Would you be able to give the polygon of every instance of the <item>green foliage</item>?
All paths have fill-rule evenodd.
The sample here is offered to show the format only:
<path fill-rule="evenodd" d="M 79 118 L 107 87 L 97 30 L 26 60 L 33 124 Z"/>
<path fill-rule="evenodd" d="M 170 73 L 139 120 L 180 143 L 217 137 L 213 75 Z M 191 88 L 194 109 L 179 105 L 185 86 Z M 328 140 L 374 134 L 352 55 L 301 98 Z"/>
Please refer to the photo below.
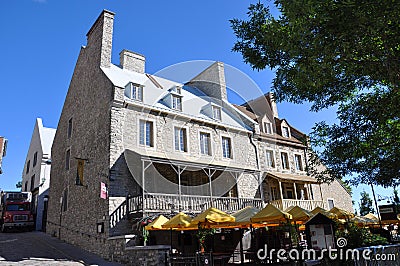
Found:
<path fill-rule="evenodd" d="M 280 12 L 279 18 L 272 17 L 269 8 L 260 3 L 249 6 L 248 20 L 232 19 L 231 24 L 237 40 L 232 50 L 242 54 L 245 62 L 259 70 L 268 67 L 277 72 L 273 84 L 273 90 L 278 101 L 288 101 L 296 103 L 312 102 L 311 110 L 316 111 L 333 106 L 338 106 L 337 115 L 339 123 L 331 125 L 321 122 L 315 126 L 311 135 L 312 153 L 317 157 L 310 169 L 314 176 L 323 180 L 330 178 L 356 174 L 353 184 L 359 182 L 393 186 L 399 183 L 400 175 L 400 97 L 399 87 L 400 79 L 400 19 L 400 1 L 357 1 L 353 0 L 339 1 L 330 0 L 292 1 L 278 0 L 274 2 Z M 321 170 L 321 164 L 329 167 Z"/>
<path fill-rule="evenodd" d="M 369 213 L 375 213 L 375 211 L 373 207 L 373 202 L 368 193 L 364 191 L 360 193 L 361 196 L 359 208 L 360 210 L 360 215 L 363 216 L 367 215 Z"/>
<path fill-rule="evenodd" d="M 397 189 L 394 188 L 393 193 L 394 194 L 393 198 L 393 202 L 395 205 L 397 215 L 398 214 L 400 214 L 400 200 Z"/>
<path fill-rule="evenodd" d="M 357 226 L 355 223 L 349 222 L 345 224 L 344 229 L 340 230 L 336 230 L 336 238 L 344 237 L 347 241 L 347 244 L 346 248 L 352 249 L 356 248 L 363 247 L 388 244 L 387 239 L 376 234 L 372 234 L 368 228 Z"/>
<path fill-rule="evenodd" d="M 22 181 L 18 181 L 16 184 L 16 188 L 22 188 Z"/>
<path fill-rule="evenodd" d="M 217 230 L 213 228 L 209 228 L 199 227 L 198 232 L 197 230 L 196 237 L 198 238 L 200 246 L 204 248 L 205 248 L 205 242 L 207 237 L 210 236 L 214 235 L 216 231 Z"/>

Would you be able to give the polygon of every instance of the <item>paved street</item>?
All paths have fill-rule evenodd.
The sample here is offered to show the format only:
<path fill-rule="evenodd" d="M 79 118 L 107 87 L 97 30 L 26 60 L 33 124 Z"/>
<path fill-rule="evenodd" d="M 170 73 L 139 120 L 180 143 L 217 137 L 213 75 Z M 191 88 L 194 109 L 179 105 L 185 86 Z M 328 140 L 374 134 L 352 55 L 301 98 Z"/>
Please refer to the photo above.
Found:
<path fill-rule="evenodd" d="M 108 262 L 96 255 L 85 251 L 79 248 L 63 242 L 42 232 L 16 232 L 12 233 L 0 233 L 0 266 L 7 265 L 58 265 L 103 265 L 116 266 L 121 264 Z"/>

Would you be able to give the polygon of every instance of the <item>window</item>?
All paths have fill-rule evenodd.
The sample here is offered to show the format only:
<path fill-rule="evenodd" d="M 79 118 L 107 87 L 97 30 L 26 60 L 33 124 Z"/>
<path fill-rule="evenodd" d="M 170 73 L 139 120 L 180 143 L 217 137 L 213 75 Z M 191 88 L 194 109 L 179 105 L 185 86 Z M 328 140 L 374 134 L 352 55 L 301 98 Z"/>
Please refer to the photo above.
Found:
<path fill-rule="evenodd" d="M 62 206 L 63 212 L 67 211 L 68 205 L 68 191 L 66 188 L 63 193 L 62 202 Z"/>
<path fill-rule="evenodd" d="M 335 204 L 334 206 L 334 199 L 327 199 L 328 203 L 328 210 L 332 210 L 330 209 L 334 208 Z"/>
<path fill-rule="evenodd" d="M 33 162 L 33 167 L 35 167 L 37 163 L 37 152 L 34 153 Z"/>
<path fill-rule="evenodd" d="M 178 110 L 182 111 L 182 97 L 174 95 L 172 97 L 172 109 Z"/>
<path fill-rule="evenodd" d="M 70 168 L 70 150 L 69 148 L 66 152 L 65 157 L 65 170 L 69 170 Z"/>
<path fill-rule="evenodd" d="M 35 176 L 34 174 L 31 178 L 30 191 L 33 191 L 35 187 Z"/>
<path fill-rule="evenodd" d="M 24 191 L 27 192 L 28 182 L 29 181 L 26 181 L 24 187 Z"/>
<path fill-rule="evenodd" d="M 289 138 L 290 134 L 289 133 L 289 128 L 287 126 L 283 126 L 282 129 L 282 136 L 288 138 Z"/>
<path fill-rule="evenodd" d="M 176 93 L 181 94 L 181 89 L 183 89 L 179 86 L 176 86 Z"/>
<path fill-rule="evenodd" d="M 143 87 L 139 85 L 135 84 L 134 84 L 130 82 L 130 83 L 127 84 L 125 88 L 125 96 L 126 96 L 131 99 L 133 99 L 139 101 L 143 101 Z"/>
<path fill-rule="evenodd" d="M 296 170 L 301 171 L 303 171 L 302 158 L 302 156 L 297 154 L 295 156 L 295 164 Z"/>
<path fill-rule="evenodd" d="M 6 207 L 6 211 L 29 211 L 30 209 L 30 205 L 28 204 L 7 204 Z"/>
<path fill-rule="evenodd" d="M 277 187 L 271 187 L 271 200 L 278 200 L 278 192 Z"/>
<path fill-rule="evenodd" d="M 272 134 L 272 124 L 270 122 L 266 122 L 264 123 L 265 133 L 268 134 Z"/>
<path fill-rule="evenodd" d="M 71 138 L 72 134 L 73 120 L 73 118 L 70 118 L 68 122 L 68 126 L 67 137 L 68 139 Z"/>
<path fill-rule="evenodd" d="M 274 168 L 275 166 L 274 158 L 274 154 L 272 150 L 266 150 L 266 163 L 267 167 Z"/>
<path fill-rule="evenodd" d="M 210 134 L 208 133 L 201 132 L 200 135 L 200 148 L 201 154 L 210 155 L 211 155 L 210 136 Z"/>
<path fill-rule="evenodd" d="M 26 174 L 28 174 L 30 169 L 30 160 L 28 160 L 26 167 Z"/>
<path fill-rule="evenodd" d="M 142 146 L 143 145 L 150 147 L 154 147 L 153 136 L 153 123 L 149 121 L 141 120 L 140 121 L 140 135 L 139 142 Z"/>
<path fill-rule="evenodd" d="M 293 191 L 290 187 L 290 189 L 286 189 L 286 198 L 289 199 L 294 199 L 294 196 Z"/>
<path fill-rule="evenodd" d="M 219 120 L 221 120 L 221 108 L 217 106 L 212 106 L 213 118 Z"/>
<path fill-rule="evenodd" d="M 283 169 L 289 169 L 289 165 L 288 154 L 285 152 L 281 152 L 281 156 L 282 166 Z"/>
<path fill-rule="evenodd" d="M 222 143 L 223 157 L 226 158 L 232 158 L 231 140 L 231 139 L 227 137 L 222 137 Z"/>
<path fill-rule="evenodd" d="M 180 151 L 187 152 L 187 140 L 186 129 L 184 128 L 180 128 L 176 127 L 174 128 L 175 140 L 175 150 Z"/>

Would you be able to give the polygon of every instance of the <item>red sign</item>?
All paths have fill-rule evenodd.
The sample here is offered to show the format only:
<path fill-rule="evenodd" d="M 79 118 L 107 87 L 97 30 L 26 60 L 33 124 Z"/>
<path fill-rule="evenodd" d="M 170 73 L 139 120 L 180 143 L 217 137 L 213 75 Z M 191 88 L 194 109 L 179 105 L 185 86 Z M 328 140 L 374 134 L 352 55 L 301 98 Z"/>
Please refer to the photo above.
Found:
<path fill-rule="evenodd" d="M 105 183 L 101 182 L 101 187 L 100 198 L 105 199 L 107 199 L 108 195 L 108 191 L 107 186 Z"/>

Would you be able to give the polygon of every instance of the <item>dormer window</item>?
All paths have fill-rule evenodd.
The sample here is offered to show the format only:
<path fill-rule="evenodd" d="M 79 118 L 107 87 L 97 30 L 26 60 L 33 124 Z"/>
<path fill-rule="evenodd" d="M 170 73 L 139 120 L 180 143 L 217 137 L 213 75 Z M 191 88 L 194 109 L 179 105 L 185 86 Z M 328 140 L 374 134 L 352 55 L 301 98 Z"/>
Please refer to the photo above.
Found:
<path fill-rule="evenodd" d="M 131 99 L 139 101 L 143 101 L 143 86 L 130 82 L 126 85 L 125 90 L 125 96 Z"/>
<path fill-rule="evenodd" d="M 289 138 L 290 137 L 290 133 L 289 128 L 288 126 L 282 126 L 282 136 L 286 138 Z"/>
<path fill-rule="evenodd" d="M 265 122 L 264 125 L 264 129 L 266 134 L 272 134 L 272 123 L 268 122 Z"/>
<path fill-rule="evenodd" d="M 173 109 L 177 110 L 182 111 L 182 98 L 181 96 L 173 95 L 172 96 L 172 109 Z"/>
<path fill-rule="evenodd" d="M 221 120 L 221 108 L 218 106 L 214 106 L 213 104 L 212 109 L 213 118 L 217 120 Z"/>
<path fill-rule="evenodd" d="M 181 94 L 181 92 L 182 88 L 180 86 L 176 86 L 175 89 L 176 93 Z"/>

